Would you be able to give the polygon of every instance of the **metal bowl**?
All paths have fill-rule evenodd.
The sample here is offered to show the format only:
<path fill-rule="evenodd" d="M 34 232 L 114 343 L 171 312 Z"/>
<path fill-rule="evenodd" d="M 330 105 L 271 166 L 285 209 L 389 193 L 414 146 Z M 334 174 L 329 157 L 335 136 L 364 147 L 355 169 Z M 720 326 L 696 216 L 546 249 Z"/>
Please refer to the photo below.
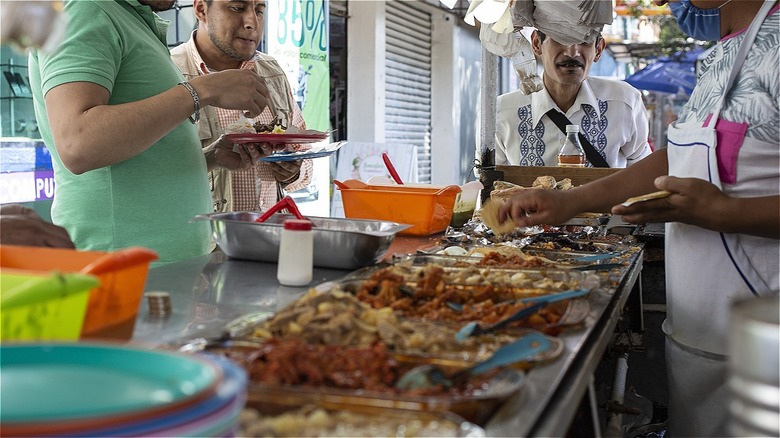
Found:
<path fill-rule="evenodd" d="M 353 270 L 376 262 L 385 254 L 397 233 L 412 226 L 385 221 L 315 217 L 307 217 L 313 222 L 314 266 L 328 268 Z M 284 220 L 296 218 L 292 215 L 277 213 L 261 224 L 254 221 L 261 216 L 261 212 L 232 212 L 197 215 L 195 220 L 210 220 L 214 238 L 222 250 L 230 257 L 234 258 L 277 263 L 280 239 Z"/>

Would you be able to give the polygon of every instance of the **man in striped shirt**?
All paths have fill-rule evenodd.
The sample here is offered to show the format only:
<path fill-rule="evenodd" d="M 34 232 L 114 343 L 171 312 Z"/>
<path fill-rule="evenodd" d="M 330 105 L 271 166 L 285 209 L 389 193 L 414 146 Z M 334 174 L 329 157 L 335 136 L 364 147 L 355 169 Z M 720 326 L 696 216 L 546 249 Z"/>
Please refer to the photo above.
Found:
<path fill-rule="evenodd" d="M 290 85 L 282 68 L 272 57 L 256 50 L 262 36 L 264 26 L 265 0 L 194 0 L 193 9 L 198 22 L 198 27 L 187 42 L 171 50 L 172 59 L 187 79 L 229 69 L 251 69 L 263 77 L 272 97 L 268 107 L 250 122 L 270 123 L 277 115 L 278 110 L 285 115 L 287 124 L 304 130 L 306 126 L 300 109 L 294 101 Z M 246 170 L 228 170 L 220 168 L 210 171 L 209 179 L 215 211 L 221 212 L 253 210 L 266 210 L 277 201 L 282 190 L 293 191 L 306 187 L 312 179 L 312 160 L 300 160 L 289 162 L 260 162 Z M 224 133 L 225 128 L 239 118 L 241 111 L 212 107 L 202 108 L 197 132 L 205 148 Z"/>

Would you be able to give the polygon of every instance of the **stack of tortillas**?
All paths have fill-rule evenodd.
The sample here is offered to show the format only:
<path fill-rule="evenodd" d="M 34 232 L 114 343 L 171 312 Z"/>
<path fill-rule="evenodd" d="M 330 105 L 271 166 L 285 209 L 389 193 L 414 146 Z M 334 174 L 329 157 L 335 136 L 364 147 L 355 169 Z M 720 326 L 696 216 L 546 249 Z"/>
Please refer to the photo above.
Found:
<path fill-rule="evenodd" d="M 512 219 L 508 218 L 502 222 L 499 221 L 499 215 L 498 213 L 503 201 L 494 199 L 488 199 L 483 205 L 481 211 L 482 222 L 492 229 L 495 235 L 501 235 L 509 233 L 515 230 L 516 225 Z"/>

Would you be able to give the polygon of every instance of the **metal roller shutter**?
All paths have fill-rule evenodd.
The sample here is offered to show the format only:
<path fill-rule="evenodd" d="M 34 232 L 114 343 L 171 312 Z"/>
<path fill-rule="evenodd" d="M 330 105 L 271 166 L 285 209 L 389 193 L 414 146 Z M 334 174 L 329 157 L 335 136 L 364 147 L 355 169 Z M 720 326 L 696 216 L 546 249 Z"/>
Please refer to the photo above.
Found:
<path fill-rule="evenodd" d="M 413 144 L 417 146 L 418 160 L 418 178 L 420 182 L 431 183 L 431 53 L 432 27 L 431 14 L 420 9 L 414 2 L 394 0 L 386 2 L 386 70 L 385 89 L 386 95 L 385 118 L 385 136 L 387 144 Z"/>

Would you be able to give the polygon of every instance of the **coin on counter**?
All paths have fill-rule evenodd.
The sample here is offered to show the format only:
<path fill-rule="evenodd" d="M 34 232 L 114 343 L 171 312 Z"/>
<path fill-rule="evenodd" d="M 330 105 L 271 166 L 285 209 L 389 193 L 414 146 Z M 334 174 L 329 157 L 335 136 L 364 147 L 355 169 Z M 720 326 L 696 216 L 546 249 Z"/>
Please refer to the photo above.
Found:
<path fill-rule="evenodd" d="M 169 316 L 172 312 L 172 308 L 170 294 L 164 291 L 150 291 L 145 294 L 149 311 L 149 315 L 154 316 Z"/>

